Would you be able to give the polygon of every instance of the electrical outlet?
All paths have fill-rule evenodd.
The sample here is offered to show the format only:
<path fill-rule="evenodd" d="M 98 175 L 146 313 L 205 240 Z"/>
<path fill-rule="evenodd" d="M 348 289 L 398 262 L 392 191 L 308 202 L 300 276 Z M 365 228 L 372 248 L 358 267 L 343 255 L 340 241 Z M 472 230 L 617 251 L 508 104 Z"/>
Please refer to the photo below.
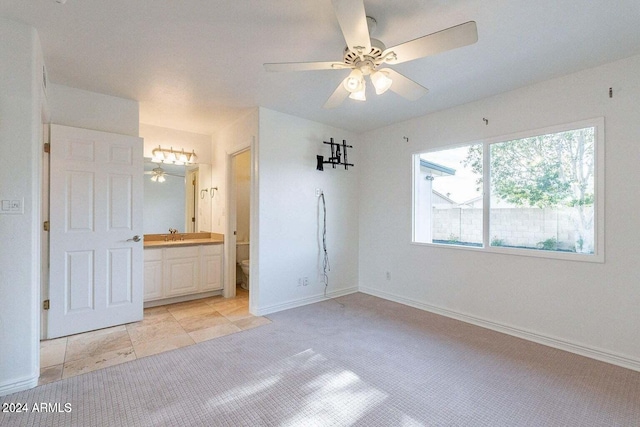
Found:
<path fill-rule="evenodd" d="M 303 286 L 307 286 L 309 285 L 309 281 L 308 277 L 304 277 L 303 280 Z"/>
<path fill-rule="evenodd" d="M 316 197 L 320 196 L 322 193 L 322 189 L 318 188 L 317 189 L 316 187 L 315 192 Z"/>
<path fill-rule="evenodd" d="M 386 274 L 386 280 L 389 281 L 391 280 L 391 272 L 387 271 Z"/>
<path fill-rule="evenodd" d="M 297 288 L 298 287 L 302 286 L 303 280 L 302 278 L 298 278 L 297 284 Z"/>

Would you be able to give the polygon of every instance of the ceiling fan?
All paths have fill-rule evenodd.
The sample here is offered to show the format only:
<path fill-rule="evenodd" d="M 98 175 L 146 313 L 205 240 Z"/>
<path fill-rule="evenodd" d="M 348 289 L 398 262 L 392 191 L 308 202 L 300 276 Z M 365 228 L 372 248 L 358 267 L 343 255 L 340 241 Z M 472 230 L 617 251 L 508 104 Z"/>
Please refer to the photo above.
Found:
<path fill-rule="evenodd" d="M 165 182 L 166 178 L 166 176 L 171 176 L 184 178 L 184 176 L 170 173 L 167 173 L 163 168 L 158 165 L 158 166 L 150 171 L 145 171 L 144 174 L 148 174 L 152 175 L 151 180 L 155 182 L 161 182 L 159 183 Z"/>
<path fill-rule="evenodd" d="M 452 27 L 388 48 L 380 41 L 369 36 L 376 24 L 375 19 L 366 16 L 363 0 L 331 0 L 347 45 L 344 50 L 342 62 L 307 62 L 267 63 L 263 65 L 267 71 L 295 71 L 352 69 L 351 73 L 347 76 L 325 103 L 324 108 L 335 108 L 347 98 L 366 101 L 365 91 L 366 87 L 365 76 L 369 76 L 377 94 L 390 90 L 410 100 L 415 100 L 427 93 L 428 89 L 390 68 L 381 68 L 383 64 L 398 64 L 475 43 L 478 39 L 476 23 L 471 21 Z"/>

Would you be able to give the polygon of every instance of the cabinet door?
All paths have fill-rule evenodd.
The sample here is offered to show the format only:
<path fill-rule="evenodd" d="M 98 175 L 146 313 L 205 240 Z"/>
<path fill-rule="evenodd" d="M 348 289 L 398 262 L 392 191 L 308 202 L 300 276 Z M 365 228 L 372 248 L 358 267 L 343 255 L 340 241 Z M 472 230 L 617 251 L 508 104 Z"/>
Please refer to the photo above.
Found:
<path fill-rule="evenodd" d="M 170 248 L 165 248 L 164 273 L 164 277 L 166 281 L 165 296 L 169 297 L 198 292 L 199 286 L 199 264 L 200 260 L 199 251 L 197 246 L 188 246 L 190 247 Z"/>
<path fill-rule="evenodd" d="M 163 290 L 162 286 L 163 282 L 163 272 L 162 249 L 144 249 L 144 301 L 158 299 L 163 297 Z"/>
<path fill-rule="evenodd" d="M 223 288 L 222 277 L 223 245 L 203 245 L 201 248 L 201 287 L 200 289 L 202 292 L 207 291 L 218 290 Z"/>

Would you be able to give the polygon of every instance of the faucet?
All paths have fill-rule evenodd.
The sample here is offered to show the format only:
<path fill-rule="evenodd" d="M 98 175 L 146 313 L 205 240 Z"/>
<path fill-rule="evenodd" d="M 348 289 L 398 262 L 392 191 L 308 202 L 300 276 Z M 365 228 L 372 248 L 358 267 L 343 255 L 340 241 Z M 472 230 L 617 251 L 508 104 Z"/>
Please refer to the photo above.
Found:
<path fill-rule="evenodd" d="M 178 230 L 174 228 L 169 228 L 169 232 L 171 235 L 171 240 L 174 241 L 175 241 L 175 235 L 177 234 Z"/>

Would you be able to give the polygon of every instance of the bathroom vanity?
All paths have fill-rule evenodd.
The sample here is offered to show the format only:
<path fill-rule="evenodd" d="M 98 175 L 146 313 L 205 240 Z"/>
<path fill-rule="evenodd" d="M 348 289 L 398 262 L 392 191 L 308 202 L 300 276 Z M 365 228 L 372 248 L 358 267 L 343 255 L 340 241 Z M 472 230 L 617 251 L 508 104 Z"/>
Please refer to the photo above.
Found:
<path fill-rule="evenodd" d="M 223 250 L 224 240 L 223 235 L 214 233 L 186 233 L 170 235 L 150 234 L 144 236 L 144 307 L 149 307 L 221 294 L 223 287 Z"/>

